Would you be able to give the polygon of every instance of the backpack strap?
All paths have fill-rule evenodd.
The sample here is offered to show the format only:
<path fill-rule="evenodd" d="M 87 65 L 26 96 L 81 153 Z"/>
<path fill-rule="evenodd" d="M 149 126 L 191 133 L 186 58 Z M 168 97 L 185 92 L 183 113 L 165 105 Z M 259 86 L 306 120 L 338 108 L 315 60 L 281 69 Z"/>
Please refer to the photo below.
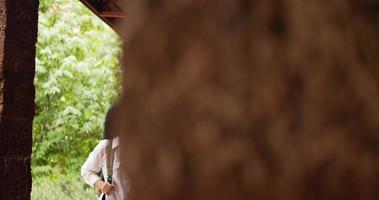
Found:
<path fill-rule="evenodd" d="M 106 148 L 106 160 L 107 176 L 107 180 L 105 180 L 109 183 L 112 183 L 113 169 L 114 155 L 115 149 L 111 147 L 113 147 L 113 139 L 109 139 Z"/>

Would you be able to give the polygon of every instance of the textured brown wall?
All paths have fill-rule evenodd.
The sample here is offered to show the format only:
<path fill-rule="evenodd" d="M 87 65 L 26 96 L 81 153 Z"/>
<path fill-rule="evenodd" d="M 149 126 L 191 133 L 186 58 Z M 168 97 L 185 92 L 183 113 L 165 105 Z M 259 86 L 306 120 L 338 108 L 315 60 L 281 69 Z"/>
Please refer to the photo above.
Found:
<path fill-rule="evenodd" d="M 128 17 L 124 27 L 126 71 L 125 94 L 122 101 L 124 115 L 120 124 L 125 125 L 123 139 L 125 167 L 131 182 L 131 199 L 145 200 L 172 199 L 184 200 L 281 199 L 286 200 L 379 199 L 379 1 L 373 0 L 307 1 L 297 0 L 163 0 L 128 0 L 126 6 Z"/>
<path fill-rule="evenodd" d="M 33 86 L 35 63 L 35 45 L 37 37 L 38 0 L 0 0 L 0 199 L 30 199 L 31 183 L 30 164 L 30 160 L 32 144 L 32 122 L 34 114 L 34 84 Z"/>

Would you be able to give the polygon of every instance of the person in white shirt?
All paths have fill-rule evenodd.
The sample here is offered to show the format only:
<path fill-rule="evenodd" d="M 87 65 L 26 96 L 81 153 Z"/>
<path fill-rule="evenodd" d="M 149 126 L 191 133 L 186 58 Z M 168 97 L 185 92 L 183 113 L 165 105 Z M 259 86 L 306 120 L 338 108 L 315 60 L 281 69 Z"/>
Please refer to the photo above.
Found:
<path fill-rule="evenodd" d="M 87 159 L 83 165 L 81 169 L 81 175 L 87 184 L 98 189 L 104 194 L 106 194 L 106 200 L 124 200 L 123 190 L 126 185 L 126 181 L 120 177 L 120 165 L 119 138 L 117 134 L 113 125 L 113 120 L 115 117 L 114 107 L 111 107 L 107 113 L 107 114 L 104 126 L 105 128 L 105 139 L 100 141 L 98 145 L 95 148 L 89 155 Z M 108 143 L 112 137 L 112 150 L 114 150 L 113 174 L 112 179 L 112 184 L 106 182 L 108 175 L 106 164 L 106 160 L 107 154 L 106 148 Z M 105 181 L 101 179 L 98 175 L 101 170 Z"/>

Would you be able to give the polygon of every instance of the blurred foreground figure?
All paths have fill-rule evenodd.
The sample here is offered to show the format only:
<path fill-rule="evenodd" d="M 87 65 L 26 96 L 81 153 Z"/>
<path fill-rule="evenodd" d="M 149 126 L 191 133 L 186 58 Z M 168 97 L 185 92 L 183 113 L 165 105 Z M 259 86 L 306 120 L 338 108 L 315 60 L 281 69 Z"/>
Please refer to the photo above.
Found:
<path fill-rule="evenodd" d="M 375 200 L 379 198 L 379 2 L 374 0 L 306 1 L 298 0 L 166 0 L 154 1 L 128 0 L 125 6 L 128 16 L 124 28 L 126 70 L 122 111 L 126 116 L 120 117 L 119 123 L 125 126 L 121 146 L 123 150 L 122 159 L 128 161 L 124 167 L 131 181 L 131 200 L 248 200 L 252 199 L 309 200 Z"/>

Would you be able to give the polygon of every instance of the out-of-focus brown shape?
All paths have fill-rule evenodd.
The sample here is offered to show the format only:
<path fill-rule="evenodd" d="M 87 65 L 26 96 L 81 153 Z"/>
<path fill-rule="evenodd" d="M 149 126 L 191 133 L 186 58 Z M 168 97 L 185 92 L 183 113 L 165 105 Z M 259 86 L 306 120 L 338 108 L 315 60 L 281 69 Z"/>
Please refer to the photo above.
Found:
<path fill-rule="evenodd" d="M 236 199 L 327 200 L 335 199 L 354 200 L 379 200 L 379 1 L 373 0 L 307 1 L 299 0 L 145 0 L 128 0 L 125 8 L 128 14 L 125 29 L 125 58 L 126 63 L 122 117 L 119 123 L 126 126 L 122 142 L 124 166 L 131 183 L 129 199 L 136 200 L 232 200 Z"/>

